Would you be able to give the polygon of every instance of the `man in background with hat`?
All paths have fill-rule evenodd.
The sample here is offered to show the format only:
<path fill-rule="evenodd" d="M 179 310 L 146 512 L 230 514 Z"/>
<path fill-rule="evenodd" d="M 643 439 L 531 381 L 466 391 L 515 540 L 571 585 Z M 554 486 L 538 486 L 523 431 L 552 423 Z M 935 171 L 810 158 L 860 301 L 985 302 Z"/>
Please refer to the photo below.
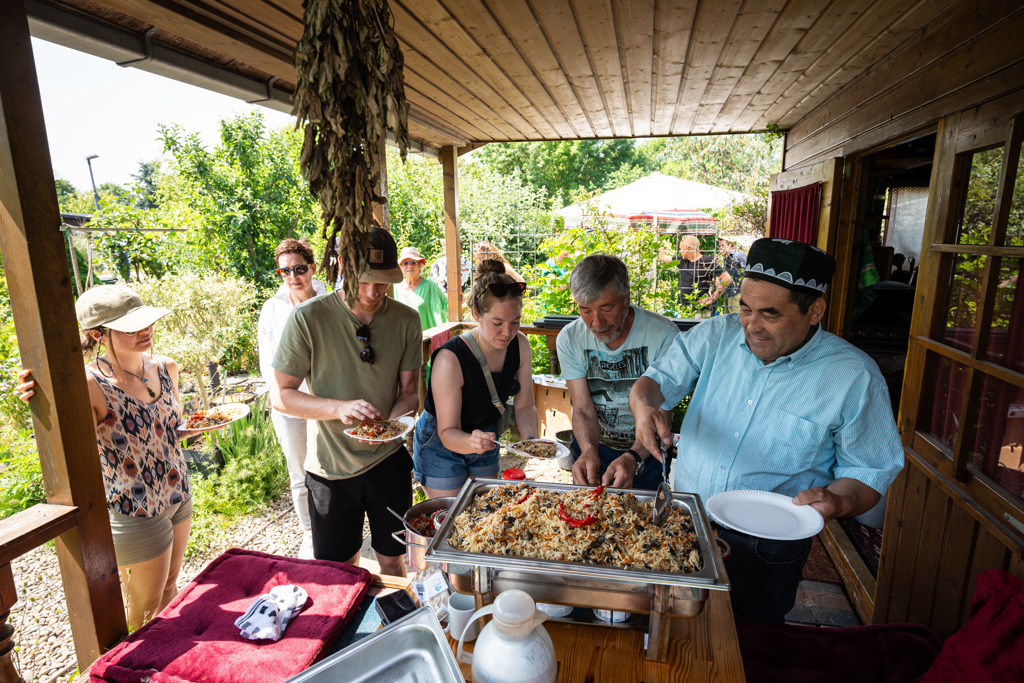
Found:
<path fill-rule="evenodd" d="M 402 249 L 399 258 L 399 265 L 403 274 L 403 281 L 395 287 L 395 298 L 419 313 L 423 330 L 448 322 L 448 302 L 446 294 L 437 283 L 422 276 L 422 270 L 426 261 L 418 249 L 410 246 Z"/>
<path fill-rule="evenodd" d="M 305 462 L 314 554 L 315 558 L 359 564 L 364 513 L 369 520 L 371 543 L 383 573 L 405 576 L 404 546 L 390 536 L 403 526 L 387 509 L 405 510 L 412 504 L 411 483 L 412 460 L 401 439 L 376 444 L 362 442 L 343 433 L 367 419 L 389 419 L 413 413 L 418 405 L 418 385 L 421 362 L 421 326 L 418 313 L 386 296 L 389 285 L 402 281 L 397 248 L 391 235 L 381 228 L 372 228 L 367 269 L 360 278 L 357 303 L 350 307 L 341 290 L 321 295 L 296 306 L 286 324 L 273 363 L 272 402 L 275 409 L 310 421 L 310 448 Z M 298 389 L 305 379 L 309 392 Z"/>
<path fill-rule="evenodd" d="M 638 437 L 652 453 L 673 436 L 664 412 L 693 392 L 681 429 L 674 490 L 697 492 L 705 502 L 726 491 L 774 492 L 791 498 L 794 505 L 812 505 L 826 520 L 857 515 L 873 507 L 903 467 L 903 453 L 885 383 L 874 361 L 847 342 L 819 328 L 827 305 L 822 297 L 836 267 L 830 255 L 802 242 L 764 238 L 752 244 L 741 287 L 741 313 L 713 318 L 676 337 L 672 348 L 636 382 L 629 398 L 636 421 Z M 731 544 L 732 556 L 727 564 L 734 612 L 751 618 L 780 623 L 792 606 L 813 539 L 771 540 L 717 525 L 718 534 Z M 766 514 L 753 523 L 764 527 Z"/>

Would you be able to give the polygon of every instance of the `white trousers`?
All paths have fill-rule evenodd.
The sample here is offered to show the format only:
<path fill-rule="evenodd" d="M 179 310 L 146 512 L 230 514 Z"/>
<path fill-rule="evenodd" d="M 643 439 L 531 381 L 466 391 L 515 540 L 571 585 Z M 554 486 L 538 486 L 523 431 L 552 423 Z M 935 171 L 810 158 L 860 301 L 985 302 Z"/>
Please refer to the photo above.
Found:
<path fill-rule="evenodd" d="M 307 453 L 307 420 L 286 415 L 275 410 L 270 413 L 275 432 L 286 459 L 294 508 L 301 527 L 305 531 L 310 530 L 311 526 L 308 504 L 308 495 L 305 483 L 305 471 L 304 464 Z"/>

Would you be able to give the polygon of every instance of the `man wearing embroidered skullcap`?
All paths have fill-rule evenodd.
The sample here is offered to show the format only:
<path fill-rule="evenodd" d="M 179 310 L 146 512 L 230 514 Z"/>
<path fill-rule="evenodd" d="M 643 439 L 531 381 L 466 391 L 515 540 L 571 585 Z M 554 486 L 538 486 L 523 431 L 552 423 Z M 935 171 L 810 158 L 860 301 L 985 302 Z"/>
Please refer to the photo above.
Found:
<path fill-rule="evenodd" d="M 340 561 L 358 565 L 362 543 L 364 515 L 368 520 L 372 546 L 382 573 L 405 576 L 404 546 L 391 535 L 403 526 L 387 509 L 406 510 L 412 503 L 411 478 L 412 460 L 402 440 L 364 442 L 344 433 L 368 419 L 392 419 L 413 413 L 418 405 L 419 370 L 422 363 L 422 328 L 418 312 L 386 296 L 389 286 L 403 281 L 395 241 L 385 229 L 371 229 L 366 268 L 359 280 L 357 301 L 351 306 L 340 289 L 297 304 L 286 321 L 272 364 L 271 398 L 274 409 L 310 421 L 309 444 L 305 465 L 314 559 Z"/>
<path fill-rule="evenodd" d="M 673 490 L 698 493 L 711 510 L 717 533 L 731 544 L 732 554 L 727 566 L 734 612 L 750 618 L 781 623 L 794 604 L 797 590 L 819 518 L 803 506 L 814 508 L 825 521 L 861 514 L 874 506 L 903 467 L 903 455 L 885 383 L 875 363 L 864 353 L 819 327 L 827 306 L 823 297 L 836 266 L 829 254 L 802 242 L 765 238 L 751 245 L 740 291 L 740 313 L 714 317 L 677 336 L 670 351 L 652 364 L 629 394 L 638 438 L 656 458 L 661 442 L 672 443 L 671 426 L 664 413 L 692 393 L 681 428 Z"/>

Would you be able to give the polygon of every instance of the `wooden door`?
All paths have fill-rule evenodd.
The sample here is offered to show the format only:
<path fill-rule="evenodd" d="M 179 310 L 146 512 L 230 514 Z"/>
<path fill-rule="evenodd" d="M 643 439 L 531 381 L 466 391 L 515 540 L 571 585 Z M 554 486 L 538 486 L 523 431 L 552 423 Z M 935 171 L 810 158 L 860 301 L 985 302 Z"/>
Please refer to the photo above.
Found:
<path fill-rule="evenodd" d="M 964 622 L 979 572 L 996 567 L 1024 577 L 1024 295 L 1024 162 L 1021 158 L 1021 140 L 1024 135 L 1024 92 L 1020 92 L 946 118 L 939 125 L 899 422 L 908 465 L 890 491 L 874 610 L 875 623 L 909 621 L 928 625 L 945 638 Z"/>

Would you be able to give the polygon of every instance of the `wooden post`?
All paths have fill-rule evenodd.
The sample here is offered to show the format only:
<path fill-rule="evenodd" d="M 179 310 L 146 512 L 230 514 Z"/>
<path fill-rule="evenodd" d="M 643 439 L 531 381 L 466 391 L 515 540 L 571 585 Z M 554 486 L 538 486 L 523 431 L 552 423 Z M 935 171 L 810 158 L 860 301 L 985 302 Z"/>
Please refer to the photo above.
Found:
<path fill-rule="evenodd" d="M 105 650 L 113 646 L 127 631 L 98 458 L 93 419 L 87 390 L 56 194 L 31 46 L 25 6 L 21 0 L 0 0 L 0 64 L 5 65 L 0 74 L 0 244 L 23 365 L 32 369 L 38 388 L 30 403 L 48 502 L 79 507 L 77 527 L 57 538 L 57 551 L 79 667 L 83 670 Z"/>
<path fill-rule="evenodd" d="M 453 145 L 441 148 L 440 156 L 443 172 L 444 215 L 445 227 L 445 251 L 447 270 L 449 322 L 461 321 L 462 300 L 461 251 L 461 243 L 459 231 L 458 204 L 458 151 Z"/>

